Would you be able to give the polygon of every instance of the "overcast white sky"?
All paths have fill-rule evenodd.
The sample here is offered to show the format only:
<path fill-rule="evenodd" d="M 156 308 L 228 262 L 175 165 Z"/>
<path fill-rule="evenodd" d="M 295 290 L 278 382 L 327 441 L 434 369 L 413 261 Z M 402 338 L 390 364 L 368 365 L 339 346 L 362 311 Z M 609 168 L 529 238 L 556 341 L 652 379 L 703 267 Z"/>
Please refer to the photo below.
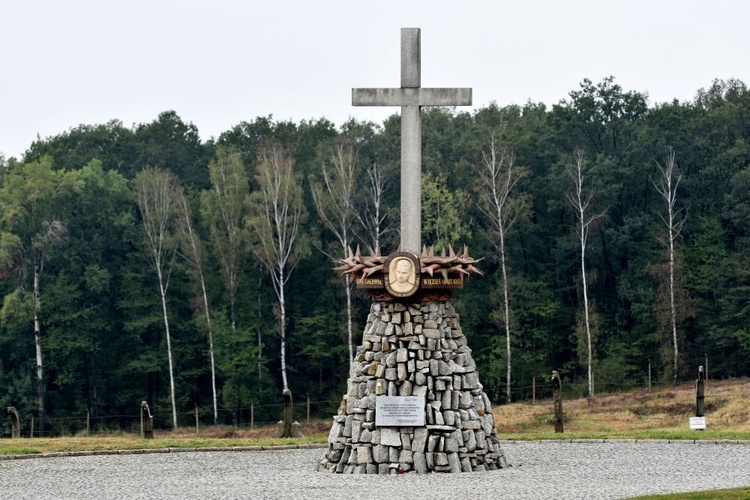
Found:
<path fill-rule="evenodd" d="M 453 0 L 183 0 L 179 1 L 151 0 L 0 0 L 0 153 L 19 158 L 35 138 L 55 135 L 81 124 L 98 124 L 119 118 L 126 126 L 153 121 L 161 111 L 175 110 L 184 121 L 196 124 L 203 140 L 217 135 L 242 121 L 272 114 L 275 120 L 329 119 L 339 126 L 350 116 L 380 122 L 398 109 L 351 107 L 351 87 L 399 87 L 400 78 L 400 27 L 422 27 L 422 85 L 426 87 L 473 87 L 474 110 L 495 101 L 500 105 L 531 102 L 558 103 L 586 77 L 596 82 L 611 74 L 624 89 L 649 93 L 651 103 L 692 99 L 699 88 L 709 86 L 714 78 L 738 78 L 750 85 L 750 41 L 746 25 L 750 16 L 749 0 L 635 0 L 612 2 L 601 0 Z"/>

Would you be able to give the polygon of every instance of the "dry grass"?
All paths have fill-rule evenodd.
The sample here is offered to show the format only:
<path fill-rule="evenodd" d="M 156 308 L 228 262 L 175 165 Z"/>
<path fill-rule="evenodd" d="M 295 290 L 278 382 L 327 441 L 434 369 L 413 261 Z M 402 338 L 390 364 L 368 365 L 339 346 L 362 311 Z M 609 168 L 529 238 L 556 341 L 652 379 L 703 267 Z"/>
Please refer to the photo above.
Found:
<path fill-rule="evenodd" d="M 601 433 L 621 436 L 636 431 L 683 431 L 688 428 L 688 419 L 695 414 L 695 384 L 688 383 L 678 386 L 662 387 L 650 390 L 636 390 L 628 392 L 596 395 L 593 399 L 585 398 L 563 400 L 565 433 Z M 733 433 L 747 434 L 746 438 L 750 438 L 750 379 L 736 379 L 724 381 L 709 381 L 706 386 L 705 409 L 708 429 Z M 533 404 L 526 402 L 496 407 L 494 411 L 498 431 L 504 438 L 516 434 L 543 434 L 553 431 L 553 400 L 544 400 Z"/>

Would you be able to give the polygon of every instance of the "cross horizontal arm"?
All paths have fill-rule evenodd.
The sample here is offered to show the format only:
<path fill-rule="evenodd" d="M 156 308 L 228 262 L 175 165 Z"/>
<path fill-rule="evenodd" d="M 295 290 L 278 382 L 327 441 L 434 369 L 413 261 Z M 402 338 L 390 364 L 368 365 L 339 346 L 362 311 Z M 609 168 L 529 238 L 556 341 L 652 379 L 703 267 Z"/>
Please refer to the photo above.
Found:
<path fill-rule="evenodd" d="M 353 88 L 352 93 L 352 106 L 467 106 L 472 104 L 472 88 Z"/>

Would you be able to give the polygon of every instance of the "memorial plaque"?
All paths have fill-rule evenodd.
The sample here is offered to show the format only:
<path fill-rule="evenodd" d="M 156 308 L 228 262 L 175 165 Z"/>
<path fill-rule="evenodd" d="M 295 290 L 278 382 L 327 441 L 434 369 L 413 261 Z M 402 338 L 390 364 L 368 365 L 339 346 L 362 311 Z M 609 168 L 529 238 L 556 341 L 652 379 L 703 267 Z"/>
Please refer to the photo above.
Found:
<path fill-rule="evenodd" d="M 425 396 L 378 396 L 376 399 L 376 426 L 420 427 L 425 425 Z"/>

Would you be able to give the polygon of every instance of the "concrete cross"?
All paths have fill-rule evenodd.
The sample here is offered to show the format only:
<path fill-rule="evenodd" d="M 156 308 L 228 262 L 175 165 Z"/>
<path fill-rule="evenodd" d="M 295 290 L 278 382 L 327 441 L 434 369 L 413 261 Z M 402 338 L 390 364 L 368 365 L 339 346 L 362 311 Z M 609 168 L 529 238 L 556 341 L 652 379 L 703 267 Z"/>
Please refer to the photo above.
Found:
<path fill-rule="evenodd" d="M 402 250 L 420 255 L 421 249 L 421 106 L 455 106 L 472 104 L 472 88 L 421 88 L 421 65 L 420 28 L 401 28 L 401 88 L 352 88 L 352 106 L 401 106 L 401 221 L 400 225 Z"/>

